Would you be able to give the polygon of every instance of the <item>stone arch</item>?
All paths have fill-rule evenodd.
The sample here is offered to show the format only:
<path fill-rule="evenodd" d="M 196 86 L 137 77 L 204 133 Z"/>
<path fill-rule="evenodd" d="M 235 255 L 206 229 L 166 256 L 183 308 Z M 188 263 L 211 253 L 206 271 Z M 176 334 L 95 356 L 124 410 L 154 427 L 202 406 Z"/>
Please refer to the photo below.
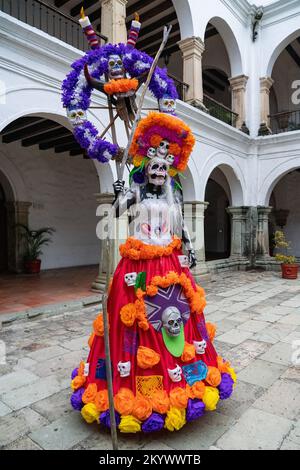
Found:
<path fill-rule="evenodd" d="M 242 170 L 234 158 L 228 154 L 217 152 L 208 159 L 201 173 L 200 184 L 200 200 L 204 200 L 205 192 L 208 179 L 215 168 L 219 168 L 225 176 L 230 189 L 230 203 L 234 206 L 240 206 L 244 205 L 245 193 L 246 186 Z"/>
<path fill-rule="evenodd" d="M 298 28 L 292 32 L 287 36 L 280 38 L 280 40 L 276 46 L 272 48 L 272 52 L 269 59 L 266 63 L 266 64 L 265 72 L 264 70 L 262 76 L 271 76 L 272 74 L 273 67 L 277 59 L 281 53 L 285 48 L 288 45 L 298 37 L 300 36 L 300 29 Z"/>
<path fill-rule="evenodd" d="M 212 24 L 216 28 L 220 35 L 225 45 L 227 53 L 229 58 L 231 70 L 231 76 L 237 76 L 243 74 L 243 70 L 242 57 L 239 45 L 235 34 L 230 26 L 223 18 L 217 16 L 213 16 L 206 24 L 203 33 L 203 38 L 208 23 Z"/>
<path fill-rule="evenodd" d="M 173 4 L 176 12 L 179 24 L 180 29 L 181 39 L 183 39 L 194 35 L 194 22 L 190 2 L 189 0 L 173 0 Z"/>
<path fill-rule="evenodd" d="M 258 204 L 264 206 L 268 206 L 271 195 L 274 188 L 280 179 L 288 173 L 299 168 L 300 168 L 300 156 L 295 156 L 279 164 L 268 173 L 263 180 L 260 186 L 259 197 Z"/>

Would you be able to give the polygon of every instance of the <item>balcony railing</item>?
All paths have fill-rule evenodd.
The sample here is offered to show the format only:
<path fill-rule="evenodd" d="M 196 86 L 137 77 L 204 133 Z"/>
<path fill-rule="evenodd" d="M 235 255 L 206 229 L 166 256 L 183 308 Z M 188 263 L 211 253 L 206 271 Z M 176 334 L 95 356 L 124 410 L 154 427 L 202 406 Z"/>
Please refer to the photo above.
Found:
<path fill-rule="evenodd" d="M 178 78 L 172 74 L 169 73 L 168 76 L 174 80 L 178 95 L 180 100 L 185 101 L 185 99 L 186 93 L 189 87 L 189 85 Z"/>
<path fill-rule="evenodd" d="M 214 117 L 234 127 L 236 126 L 236 122 L 238 117 L 238 114 L 233 111 L 229 108 L 222 104 L 218 102 L 209 96 L 205 94 L 203 96 L 203 103 L 207 109 L 209 114 Z"/>
<path fill-rule="evenodd" d="M 80 25 L 75 19 L 59 10 L 51 5 L 39 0 L 0 0 L 0 10 L 31 26 L 35 27 L 50 35 L 59 39 L 69 44 L 74 47 L 84 51 L 88 49 L 88 45 Z M 107 38 L 101 34 L 97 34 L 102 42 L 106 42 Z"/>
<path fill-rule="evenodd" d="M 291 131 L 300 130 L 300 110 L 296 110 L 294 111 L 290 111 L 280 112 L 269 116 L 270 122 L 270 128 L 274 134 L 282 133 Z"/>

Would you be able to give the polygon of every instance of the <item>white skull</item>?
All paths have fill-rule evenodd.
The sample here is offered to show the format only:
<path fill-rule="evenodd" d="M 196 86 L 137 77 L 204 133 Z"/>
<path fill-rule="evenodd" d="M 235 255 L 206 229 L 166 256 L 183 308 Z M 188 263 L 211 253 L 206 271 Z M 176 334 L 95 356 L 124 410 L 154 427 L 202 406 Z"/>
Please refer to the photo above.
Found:
<path fill-rule="evenodd" d="M 196 353 L 197 354 L 204 354 L 207 344 L 205 340 L 201 340 L 203 341 L 193 341 L 194 347 L 195 345 Z"/>
<path fill-rule="evenodd" d="M 151 159 L 151 158 L 155 157 L 156 153 L 156 149 L 153 147 L 149 147 L 148 151 L 147 152 L 147 157 Z"/>
<path fill-rule="evenodd" d="M 173 156 L 175 155 L 168 154 L 165 158 L 166 162 L 170 165 L 173 165 L 175 157 Z"/>
<path fill-rule="evenodd" d="M 160 143 L 158 148 L 157 149 L 157 156 L 163 158 L 168 154 L 169 148 L 169 141 L 165 139 L 163 139 Z"/>
<path fill-rule="evenodd" d="M 156 186 L 161 186 L 165 183 L 167 176 L 167 166 L 166 161 L 160 158 L 155 157 L 150 160 L 150 161 L 147 167 L 147 174 L 149 182 L 150 183 Z"/>
<path fill-rule="evenodd" d="M 82 109 L 67 109 L 67 116 L 72 126 L 77 126 L 82 124 L 87 120 L 87 116 L 85 111 Z"/>
<path fill-rule="evenodd" d="M 182 379 L 182 371 L 181 367 L 177 364 L 175 368 L 173 369 L 168 369 L 168 373 L 170 378 L 173 382 L 180 382 Z"/>
<path fill-rule="evenodd" d="M 119 79 L 124 78 L 125 75 L 123 63 L 121 56 L 120 56 L 116 54 L 113 54 L 109 56 L 108 61 L 108 75 L 109 79 Z"/>
<path fill-rule="evenodd" d="M 86 378 L 89 374 L 89 363 L 85 363 L 84 368 L 84 372 L 83 374 Z"/>
<path fill-rule="evenodd" d="M 166 113 L 175 114 L 176 110 L 176 100 L 168 97 L 164 97 L 160 99 L 159 100 L 159 110 L 162 112 Z"/>
<path fill-rule="evenodd" d="M 137 275 L 136 271 L 131 273 L 129 273 L 125 274 L 124 279 L 127 286 L 134 286 L 136 281 Z"/>
<path fill-rule="evenodd" d="M 173 306 L 171 306 L 166 308 L 163 312 L 162 317 L 163 328 L 165 329 L 168 336 L 177 336 L 179 335 L 181 330 L 182 322 L 181 314 L 177 307 Z"/>
<path fill-rule="evenodd" d="M 130 361 L 126 362 L 123 362 L 119 361 L 117 366 L 120 377 L 128 377 L 130 374 L 131 367 L 131 363 Z"/>
<path fill-rule="evenodd" d="M 180 266 L 185 268 L 189 267 L 189 263 L 188 256 L 186 255 L 178 255 L 178 259 L 179 259 Z"/>

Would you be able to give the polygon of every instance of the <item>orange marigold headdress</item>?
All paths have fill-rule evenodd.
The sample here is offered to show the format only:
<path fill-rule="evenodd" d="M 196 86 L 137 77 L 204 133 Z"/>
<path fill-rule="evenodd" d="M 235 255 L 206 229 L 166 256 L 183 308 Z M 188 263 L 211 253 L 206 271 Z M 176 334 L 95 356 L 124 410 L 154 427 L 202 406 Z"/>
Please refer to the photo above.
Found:
<path fill-rule="evenodd" d="M 143 167 L 150 159 L 146 156 L 150 147 L 158 147 L 162 140 L 168 140 L 169 144 L 169 153 L 174 156 L 174 161 L 169 168 L 169 174 L 172 178 L 178 173 L 186 170 L 189 157 L 193 149 L 195 142 L 195 138 L 190 129 L 183 121 L 176 117 L 168 114 L 156 112 L 150 112 L 147 117 L 141 119 L 135 132 L 133 140 L 129 152 L 133 159 L 133 163 L 136 168 Z"/>

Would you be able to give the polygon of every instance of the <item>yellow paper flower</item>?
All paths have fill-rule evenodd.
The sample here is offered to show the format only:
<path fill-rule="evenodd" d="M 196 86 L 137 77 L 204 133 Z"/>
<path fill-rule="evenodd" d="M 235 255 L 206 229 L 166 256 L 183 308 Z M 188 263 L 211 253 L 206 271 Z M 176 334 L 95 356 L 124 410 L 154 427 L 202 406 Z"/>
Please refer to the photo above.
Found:
<path fill-rule="evenodd" d="M 234 368 L 230 367 L 228 367 L 228 372 L 231 376 L 232 380 L 234 381 L 235 384 L 237 379 L 237 378 Z"/>
<path fill-rule="evenodd" d="M 74 391 L 82 387 L 84 384 L 86 380 L 86 377 L 82 376 L 77 376 L 72 380 L 71 385 L 71 387 L 73 391 Z"/>
<path fill-rule="evenodd" d="M 141 431 L 141 423 L 138 419 L 131 415 L 126 415 L 128 416 L 122 416 L 120 421 L 119 428 L 120 432 L 125 433 L 135 433 Z"/>
<path fill-rule="evenodd" d="M 180 409 L 175 407 L 171 407 L 167 414 L 165 421 L 164 427 L 170 431 L 178 430 L 182 428 L 186 422 L 186 413 L 185 409 Z"/>
<path fill-rule="evenodd" d="M 97 409 L 94 403 L 88 403 L 81 409 L 81 413 L 86 422 L 90 424 L 97 420 L 98 420 L 100 413 Z"/>
<path fill-rule="evenodd" d="M 207 386 L 206 385 L 204 394 L 202 399 L 205 405 L 205 409 L 211 411 L 215 410 L 217 404 L 219 400 L 219 392 L 217 388 Z"/>

